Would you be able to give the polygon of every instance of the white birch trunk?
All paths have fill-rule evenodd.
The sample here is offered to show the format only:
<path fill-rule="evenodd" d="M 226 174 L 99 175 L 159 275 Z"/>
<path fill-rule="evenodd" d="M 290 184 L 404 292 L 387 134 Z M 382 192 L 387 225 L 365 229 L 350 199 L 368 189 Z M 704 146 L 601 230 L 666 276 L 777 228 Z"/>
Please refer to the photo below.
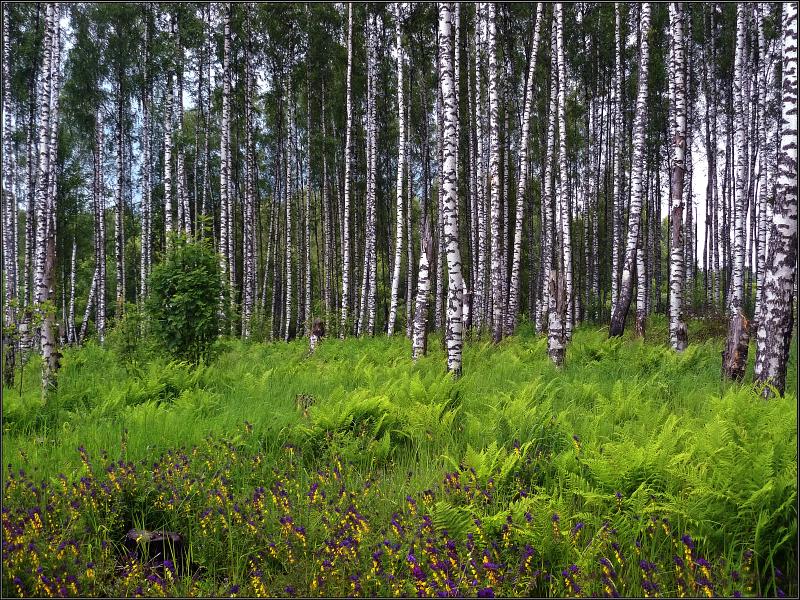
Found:
<path fill-rule="evenodd" d="M 612 88 L 613 150 L 613 186 L 611 215 L 612 219 L 612 260 L 611 283 L 611 314 L 615 314 L 619 294 L 620 260 L 622 241 L 622 223 L 623 217 L 622 206 L 622 171 L 621 158 L 623 150 L 623 135 L 622 131 L 623 117 L 623 100 L 622 89 L 623 67 L 621 59 L 622 48 L 620 4 L 615 2 L 615 65 L 614 80 Z"/>
<path fill-rule="evenodd" d="M 642 196 L 642 174 L 644 165 L 645 121 L 647 113 L 647 80 L 649 53 L 650 3 L 642 3 L 641 8 L 641 52 L 635 117 L 633 127 L 633 152 L 631 178 L 631 188 L 630 211 L 627 229 L 628 233 L 625 258 L 620 285 L 619 299 L 613 315 L 609 335 L 618 336 L 623 333 L 625 320 L 632 298 L 632 279 L 636 258 L 641 216 Z"/>
<path fill-rule="evenodd" d="M 106 271 L 105 216 L 104 182 L 103 173 L 103 152 L 104 148 L 103 123 L 99 107 L 96 113 L 96 130 L 94 168 L 94 187 L 93 191 L 95 218 L 95 247 L 96 269 L 98 273 L 96 292 L 96 326 L 99 342 L 103 345 L 105 336 L 106 304 Z"/>
<path fill-rule="evenodd" d="M 747 207 L 746 185 L 747 181 L 747 145 L 745 128 L 747 116 L 745 110 L 746 98 L 745 79 L 747 7 L 740 3 L 737 7 L 737 40 L 734 69 L 734 116 L 735 126 L 734 135 L 736 160 L 735 177 L 735 189 L 733 201 L 734 228 L 733 235 L 733 261 L 728 308 L 729 316 L 729 324 L 726 349 L 723 353 L 722 371 L 726 378 L 740 380 L 744 375 L 747 359 L 747 321 L 743 312 L 744 288 L 745 238 L 745 223 Z"/>
<path fill-rule="evenodd" d="M 346 124 L 344 158 L 344 188 L 343 193 L 344 197 L 342 227 L 342 254 L 343 258 L 341 316 L 339 337 L 344 339 L 348 333 L 350 273 L 350 197 L 351 189 L 350 184 L 352 119 L 353 121 L 351 92 L 352 64 L 353 7 L 350 1 L 348 7 L 347 65 L 346 84 Z"/>
<path fill-rule="evenodd" d="M 428 296 L 430 287 L 429 274 L 429 259 L 432 252 L 433 243 L 431 237 L 427 216 L 423 213 L 422 217 L 423 221 L 420 232 L 420 246 L 419 273 L 415 305 L 414 326 L 412 341 L 412 358 L 415 362 L 419 357 L 425 355 L 427 348 L 427 328 Z"/>
<path fill-rule="evenodd" d="M 230 32 L 231 8 L 229 4 L 223 8 L 223 37 L 223 71 L 222 75 L 223 83 L 220 163 L 220 228 L 219 243 L 220 269 L 223 285 L 230 281 L 231 262 L 232 258 L 229 253 L 229 245 L 228 238 L 229 234 L 230 178 L 230 78 L 230 56 L 231 52 L 230 43 Z M 226 292 L 222 291 L 220 299 L 220 311 L 224 310 L 226 302 Z M 232 299 L 232 288 L 226 291 Z"/>
<path fill-rule="evenodd" d="M 403 75 L 405 58 L 402 43 L 401 22 L 404 17 L 404 3 L 395 3 L 397 70 L 398 129 L 399 133 L 397 173 L 396 180 L 396 226 L 394 259 L 390 298 L 390 307 L 387 328 L 387 332 L 389 336 L 393 335 L 397 313 L 403 243 L 403 230 L 404 226 L 403 201 L 404 164 L 406 156 L 406 137 L 404 89 Z"/>
<path fill-rule="evenodd" d="M 461 260 L 458 242 L 459 240 L 457 206 L 457 170 L 455 150 L 456 146 L 456 129 L 458 117 L 453 79 L 452 55 L 451 3 L 439 3 L 439 37 L 441 62 L 440 85 L 443 102 L 444 121 L 443 152 L 444 156 L 443 179 L 444 194 L 443 213 L 444 234 L 448 268 L 448 290 L 446 344 L 448 357 L 447 370 L 457 376 L 461 376 L 462 356 L 462 304 L 463 282 L 461 271 Z"/>
<path fill-rule="evenodd" d="M 772 386 L 781 396 L 785 389 L 786 372 L 794 318 L 793 297 L 795 286 L 797 254 L 797 42 L 797 5 L 786 1 L 783 5 L 782 20 L 782 84 L 781 143 L 778 166 L 777 191 L 773 213 L 763 292 L 763 316 L 757 333 L 754 377 L 757 382 L 765 384 L 763 395 L 768 398 L 773 394 Z"/>
<path fill-rule="evenodd" d="M 294 123 L 292 90 L 290 85 L 286 101 L 287 133 L 285 170 L 285 185 L 284 192 L 285 200 L 286 234 L 285 279 L 286 284 L 285 291 L 285 311 L 283 336 L 285 341 L 289 341 L 290 335 L 292 288 L 292 216 L 291 205 L 294 192 L 294 184 L 292 175 L 293 155 L 293 137 Z"/>
<path fill-rule="evenodd" d="M 172 173 L 173 127 L 173 74 L 169 72 L 166 79 L 166 97 L 164 121 L 164 216 L 166 243 L 168 248 L 170 242 L 170 237 L 173 232 L 172 197 L 173 178 Z"/>
<path fill-rule="evenodd" d="M 533 91 L 540 32 L 543 19 L 543 3 L 538 3 L 528 72 L 522 121 L 522 133 L 519 156 L 520 166 L 517 183 L 515 225 L 508 308 L 506 312 L 506 335 L 511 335 L 516 328 L 519 297 L 519 275 L 521 258 L 522 238 L 522 227 L 524 212 L 524 195 L 529 175 L 528 168 L 529 123 L 533 97 Z"/>
<path fill-rule="evenodd" d="M 491 265 L 492 339 L 496 344 L 502 339 L 502 292 L 503 280 L 501 267 L 500 194 L 500 156 L 499 133 L 499 108 L 498 87 L 499 69 L 497 64 L 496 29 L 495 3 L 486 3 L 488 7 L 488 61 L 489 83 L 488 87 L 489 99 L 490 176 L 491 218 L 490 222 L 491 234 Z"/>
<path fill-rule="evenodd" d="M 13 132 L 10 84 L 10 10 L 8 6 L 3 12 L 3 170 L 4 175 L 3 186 L 3 246 L 5 295 L 4 300 L 4 326 L 7 331 L 15 325 L 16 317 L 12 308 L 12 302 L 17 296 L 17 252 L 16 229 L 17 200 L 13 189 L 15 172 L 12 136 Z M 5 384 L 13 385 L 15 364 L 15 343 L 8 334 L 3 334 L 3 340 L 5 360 L 3 368 Z"/>

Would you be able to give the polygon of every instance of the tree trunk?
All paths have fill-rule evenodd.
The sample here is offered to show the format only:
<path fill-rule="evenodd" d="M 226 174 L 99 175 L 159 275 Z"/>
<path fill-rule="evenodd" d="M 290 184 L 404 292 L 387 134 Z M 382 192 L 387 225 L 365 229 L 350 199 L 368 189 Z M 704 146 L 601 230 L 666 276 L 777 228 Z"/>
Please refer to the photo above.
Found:
<path fill-rule="evenodd" d="M 637 251 L 637 242 L 640 226 L 642 195 L 642 172 L 644 164 L 644 148 L 645 120 L 647 112 L 647 79 L 649 55 L 649 46 L 648 37 L 650 22 L 650 3 L 642 3 L 641 8 L 641 51 L 636 109 L 633 130 L 633 152 L 631 176 L 631 194 L 627 244 L 620 286 L 619 300 L 613 312 L 609 336 L 619 336 L 623 333 L 625 321 L 632 297 L 632 277 Z"/>
<path fill-rule="evenodd" d="M 505 331 L 506 335 L 511 335 L 516 328 L 519 299 L 519 285 L 522 241 L 522 226 L 524 214 L 524 202 L 525 190 L 528 179 L 528 163 L 529 126 L 533 95 L 533 89 L 536 67 L 540 32 L 543 19 L 543 4 L 538 3 L 527 80 L 522 120 L 522 130 L 519 156 L 520 168 L 517 179 L 515 225 L 510 287 L 506 315 Z"/>
<path fill-rule="evenodd" d="M 674 350 L 682 352 L 688 344 L 687 328 L 683 315 L 684 275 L 683 210 L 685 168 L 686 128 L 686 107 L 684 73 L 684 34 L 682 13 L 683 5 L 670 4 L 670 23 L 672 35 L 671 61 L 669 68 L 671 94 L 672 116 L 671 130 L 673 135 L 672 144 L 672 160 L 670 178 L 671 211 L 670 220 L 670 287 L 669 304 L 670 342 Z"/>
<path fill-rule="evenodd" d="M 502 288 L 503 282 L 501 266 L 500 195 L 501 190 L 500 185 L 499 107 L 498 88 L 499 69 L 497 63 L 495 3 L 486 3 L 488 7 L 488 36 L 489 108 L 490 170 L 491 218 L 490 222 L 491 234 L 491 286 L 492 318 L 491 322 L 493 343 L 497 343 L 501 340 L 503 331 L 502 314 Z"/>
<path fill-rule="evenodd" d="M 232 257 L 229 253 L 230 220 L 232 216 L 229 211 L 230 203 L 230 103 L 231 85 L 230 76 L 231 35 L 230 31 L 231 21 L 231 8 L 228 4 L 223 10 L 223 70 L 222 74 L 223 84 L 220 163 L 220 227 L 219 242 L 220 270 L 223 286 L 231 281 Z M 232 284 L 229 289 L 221 292 L 220 301 L 220 310 L 224 312 L 226 302 L 232 302 L 233 290 Z"/>
<path fill-rule="evenodd" d="M 782 21 L 782 78 L 781 146 L 779 155 L 777 191 L 773 213 L 763 292 L 763 318 L 758 329 L 756 344 L 755 380 L 764 386 L 762 394 L 767 399 L 773 394 L 772 386 L 782 396 L 785 390 L 785 380 L 794 318 L 793 297 L 797 256 L 797 15 L 796 4 L 785 2 L 783 6 Z"/>
<path fill-rule="evenodd" d="M 457 206 L 458 199 L 457 194 L 456 136 L 458 115 L 454 85 L 452 59 L 451 8 L 450 3 L 439 3 L 439 39 L 441 60 L 439 78 L 444 111 L 443 150 L 444 157 L 443 174 L 444 202 L 442 206 L 443 210 L 444 240 L 447 256 L 448 275 L 447 318 L 446 340 L 448 359 L 446 369 L 457 377 L 461 375 L 462 365 L 462 304 L 463 282 L 461 271 Z M 490 7 L 490 17 L 493 21 L 493 7 Z"/>
<path fill-rule="evenodd" d="M 396 216 L 395 247 L 390 297 L 390 306 L 387 330 L 389 336 L 393 335 L 397 313 L 403 243 L 403 228 L 404 224 L 403 201 L 404 162 L 406 157 L 406 137 L 404 89 L 403 73 L 405 59 L 401 31 L 401 21 L 404 15 L 402 3 L 395 3 L 397 71 L 398 130 L 399 134 L 396 185 Z"/>
<path fill-rule="evenodd" d="M 622 241 L 622 223 L 623 216 L 622 183 L 623 177 L 621 160 L 623 149 L 623 100 L 622 89 L 623 66 L 621 60 L 622 49 L 620 4 L 615 2 L 615 12 L 616 22 L 615 33 L 616 37 L 615 46 L 615 71 L 612 94 L 613 130 L 613 186 L 611 215 L 612 219 L 612 258 L 611 281 L 611 317 L 617 312 L 616 308 L 619 298 L 620 260 Z"/>
<path fill-rule="evenodd" d="M 252 37 L 250 8 L 248 5 L 246 20 L 247 36 L 244 63 L 244 99 L 245 139 L 245 183 L 243 237 L 243 270 L 242 293 L 242 338 L 247 339 L 251 336 L 256 290 L 256 250 L 255 246 L 256 230 L 255 195 L 255 150 L 252 132 L 253 128 L 252 105 L 253 86 L 252 61 Z"/>
<path fill-rule="evenodd" d="M 41 88 L 39 98 L 41 120 L 39 124 L 39 174 L 37 186 L 36 209 L 38 213 L 36 243 L 36 302 L 42 317 L 40 339 L 42 358 L 42 400 L 55 385 L 54 376 L 58 369 L 59 355 L 56 347 L 54 313 L 54 307 L 45 307 L 44 303 L 53 297 L 54 238 L 55 234 L 54 218 L 55 210 L 55 150 L 57 143 L 59 80 L 60 66 L 60 31 L 59 24 L 60 6 L 49 4 L 47 8 L 48 33 L 45 38 Z"/>
<path fill-rule="evenodd" d="M 141 237 L 140 286 L 140 297 L 142 301 L 148 296 L 148 281 L 151 265 L 152 240 L 151 233 L 152 214 L 151 163 L 150 113 L 151 107 L 151 88 L 149 64 L 150 50 L 150 5 L 146 5 L 145 20 L 145 38 L 143 68 L 142 111 L 143 115 L 142 144 L 143 159 L 142 164 L 142 214 Z"/>
<path fill-rule="evenodd" d="M 3 245 L 5 294 L 4 299 L 4 332 L 3 337 L 4 359 L 3 373 L 5 385 L 13 386 L 16 361 L 16 352 L 15 343 L 9 331 L 16 326 L 16 316 L 11 303 L 17 296 L 17 248 L 15 231 L 16 227 L 17 199 L 13 189 L 15 170 L 13 158 L 13 143 L 12 136 L 13 130 L 11 118 L 10 65 L 10 11 L 8 7 L 3 12 L 3 117 L 3 170 L 4 174 L 3 205 Z"/>
<path fill-rule="evenodd" d="M 551 37 L 550 92 L 544 163 L 544 174 L 541 194 L 542 220 L 542 262 L 541 269 L 542 299 L 540 305 L 540 320 L 538 330 L 544 332 L 550 332 L 550 320 L 549 315 L 554 306 L 555 298 L 551 304 L 551 270 L 553 266 L 555 254 L 554 241 L 556 233 L 556 216 L 554 212 L 553 182 L 555 130 L 558 107 L 558 81 L 556 59 L 556 52 L 557 42 L 555 34 L 555 22 L 551 27 Z"/>
<path fill-rule="evenodd" d="M 419 272 L 416 299 L 412 345 L 412 357 L 414 361 L 427 353 L 427 320 L 429 284 L 429 259 L 433 250 L 433 243 L 427 216 L 423 211 L 422 218 L 422 224 L 420 233 L 421 245 L 419 264 Z"/>
<path fill-rule="evenodd" d="M 124 271 L 124 236 L 123 232 L 124 196 L 123 188 L 124 182 L 123 153 L 123 96 L 121 74 L 117 82 L 118 88 L 116 134 L 116 159 L 117 177 L 115 189 L 115 243 L 116 285 L 115 289 L 116 295 L 116 303 L 115 320 L 121 319 L 123 314 L 125 298 Z"/>
<path fill-rule="evenodd" d="M 353 7 L 350 1 L 348 7 L 347 67 L 346 84 L 346 124 L 344 156 L 344 194 L 342 228 L 342 255 L 343 259 L 342 272 L 342 296 L 341 307 L 340 338 L 344 339 L 348 332 L 350 288 L 350 217 L 351 189 L 350 185 L 351 169 L 351 151 L 352 123 L 353 117 L 351 92 L 352 64 Z"/>
<path fill-rule="evenodd" d="M 737 39 L 734 80 L 736 164 L 734 211 L 734 228 L 733 269 L 730 289 L 728 343 L 723 358 L 723 375 L 729 379 L 740 380 L 744 373 L 747 359 L 748 349 L 746 343 L 739 351 L 733 352 L 740 334 L 739 330 L 746 321 L 743 314 L 745 233 L 744 229 L 747 197 L 745 188 L 747 173 L 746 141 L 745 130 L 746 117 L 745 113 L 744 66 L 746 47 L 746 6 L 740 3 L 737 7 Z"/>

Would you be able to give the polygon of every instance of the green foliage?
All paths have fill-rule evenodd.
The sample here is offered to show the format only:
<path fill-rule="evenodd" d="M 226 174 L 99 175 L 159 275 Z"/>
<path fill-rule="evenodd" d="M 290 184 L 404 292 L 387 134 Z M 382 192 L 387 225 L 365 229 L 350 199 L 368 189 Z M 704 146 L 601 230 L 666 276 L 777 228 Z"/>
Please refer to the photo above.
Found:
<path fill-rule="evenodd" d="M 195 362 L 207 356 L 212 344 L 217 338 L 222 324 L 220 298 L 225 290 L 221 280 L 218 257 L 209 240 L 189 240 L 182 236 L 174 236 L 163 261 L 154 267 L 149 282 L 150 294 L 146 303 L 146 309 L 151 319 L 150 326 L 154 338 L 173 356 Z"/>
<path fill-rule="evenodd" d="M 677 355 L 667 347 L 666 320 L 655 316 L 648 327 L 648 342 L 626 338 L 608 340 L 605 328 L 577 328 L 562 372 L 553 368 L 546 355 L 546 340 L 534 336 L 529 324 L 498 346 L 477 338 L 464 346 L 464 375 L 457 381 L 443 372 L 444 353 L 434 336 L 429 354 L 413 364 L 405 338 L 324 339 L 314 355 L 307 357 L 307 340 L 270 344 L 226 340 L 213 359 L 197 366 L 156 354 L 147 361 L 126 359 L 113 344 L 65 348 L 58 388 L 44 408 L 39 401 L 37 357 L 26 367 L 24 391 L 3 389 L 4 433 L 1 446 L 7 462 L 58 486 L 59 470 L 72 482 L 87 474 L 75 447 L 84 446 L 90 456 L 134 463 L 140 474 L 104 505 L 83 510 L 70 531 L 86 549 L 121 536 L 125 526 L 162 527 L 189 535 L 193 561 L 204 566 L 194 592 L 221 596 L 234 583 L 253 596 L 248 561 L 252 557 L 264 574 L 268 593 L 280 594 L 287 584 L 308 595 L 322 559 L 311 550 L 325 548 L 354 493 L 371 529 L 361 540 L 359 557 L 329 576 L 326 595 L 350 594 L 350 575 L 370 573 L 370 555 L 386 536 L 402 545 L 397 574 L 409 595 L 417 593 L 403 561 L 413 542 L 419 549 L 428 535 L 453 539 L 462 552 L 467 534 L 473 534 L 477 553 L 497 542 L 500 562 L 516 565 L 512 546 L 535 548 L 534 567 L 554 574 L 554 584 L 530 582 L 531 588 L 494 588 L 512 595 L 566 595 L 559 570 L 575 565 L 585 593 L 599 592 L 598 559 L 604 556 L 613 562 L 620 595 L 642 595 L 640 559 L 658 563 L 663 595 L 678 595 L 671 556 L 684 556 L 683 533 L 692 535 L 695 555 L 711 562 L 716 594 L 729 595 L 735 590 L 760 595 L 797 592 L 775 569 L 789 576 L 796 567 L 797 492 L 795 343 L 791 351 L 787 396 L 765 402 L 748 386 L 719 381 L 719 357 L 722 341 L 711 323 L 690 321 L 690 339 L 707 338 Z M 251 511 L 255 489 L 281 480 L 290 497 L 295 524 L 307 528 L 307 550 L 293 540 L 293 563 L 278 520 L 286 514 L 266 493 L 264 515 L 255 532 L 235 518 L 234 504 Z M 183 447 L 192 465 L 176 479 L 162 480 L 163 469 L 149 477 L 154 462 L 177 463 Z M 6 492 L 5 502 L 30 509 L 33 498 L 18 481 L 16 493 Z M 315 481 L 334 504 L 310 505 L 307 493 Z M 119 577 L 107 577 L 94 593 L 121 594 Z M 296 407 L 298 394 L 314 398 L 306 416 Z M 188 594 L 188 578 L 167 589 L 167 595 Z M 394 536 L 390 521 L 396 512 L 407 537 Z M 423 515 L 429 515 L 432 529 L 414 537 Z M 211 492 L 223 485 L 232 496 L 219 502 Z M 618 543 L 626 566 L 617 564 L 610 543 Z M 277 559 L 258 555 L 274 541 Z M 373 595 L 394 595 L 391 587 L 375 587 Z M 743 576 L 741 585 L 729 578 L 734 568 Z M 114 554 L 104 564 L 113 573 Z M 202 518 L 208 508 L 216 517 Z"/>
<path fill-rule="evenodd" d="M 117 322 L 106 338 L 106 342 L 109 348 L 116 352 L 122 361 L 130 361 L 136 359 L 146 359 L 152 350 L 152 345 L 148 336 L 146 316 L 137 304 L 127 303 L 122 317 Z"/>

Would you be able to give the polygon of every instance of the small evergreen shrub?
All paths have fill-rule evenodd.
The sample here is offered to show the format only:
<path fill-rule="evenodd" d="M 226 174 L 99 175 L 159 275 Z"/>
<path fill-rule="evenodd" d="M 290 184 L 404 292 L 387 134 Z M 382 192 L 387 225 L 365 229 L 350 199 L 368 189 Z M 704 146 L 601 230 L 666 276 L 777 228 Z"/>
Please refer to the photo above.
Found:
<path fill-rule="evenodd" d="M 155 266 L 149 280 L 150 294 L 146 304 L 146 309 L 151 321 L 150 329 L 155 340 L 175 357 L 195 363 L 207 356 L 212 344 L 218 336 L 224 317 L 224 306 L 220 306 L 220 298 L 225 289 L 221 280 L 218 256 L 208 240 L 190 240 L 183 236 L 173 236 L 171 240 L 171 245 L 162 262 Z"/>

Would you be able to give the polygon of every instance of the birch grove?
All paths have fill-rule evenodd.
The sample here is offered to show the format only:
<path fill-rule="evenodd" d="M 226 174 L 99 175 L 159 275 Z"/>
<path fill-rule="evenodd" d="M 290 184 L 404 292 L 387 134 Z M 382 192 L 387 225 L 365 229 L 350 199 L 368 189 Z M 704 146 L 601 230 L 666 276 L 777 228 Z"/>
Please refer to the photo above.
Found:
<path fill-rule="evenodd" d="M 218 335 L 257 343 L 315 336 L 317 350 L 325 331 L 338 338 L 404 331 L 411 358 L 435 357 L 458 377 L 472 346 L 516 335 L 541 335 L 551 361 L 564 366 L 575 330 L 608 327 L 608 336 L 640 336 L 649 344 L 662 337 L 678 353 L 696 342 L 688 336 L 697 322 L 727 323 L 722 370 L 727 379 L 756 387 L 766 397 L 785 392 L 796 305 L 796 7 L 790 4 L 600 3 L 478 3 L 121 5 L 14 3 L 3 11 L 3 357 L 5 386 L 16 385 L 32 352 L 42 354 L 45 397 L 56 387 L 60 343 L 118 344 L 116 334 L 133 322 L 147 336 L 152 274 L 185 244 L 206 243 L 214 249 Z M 752 376 L 746 361 L 751 336 L 757 352 Z"/>

